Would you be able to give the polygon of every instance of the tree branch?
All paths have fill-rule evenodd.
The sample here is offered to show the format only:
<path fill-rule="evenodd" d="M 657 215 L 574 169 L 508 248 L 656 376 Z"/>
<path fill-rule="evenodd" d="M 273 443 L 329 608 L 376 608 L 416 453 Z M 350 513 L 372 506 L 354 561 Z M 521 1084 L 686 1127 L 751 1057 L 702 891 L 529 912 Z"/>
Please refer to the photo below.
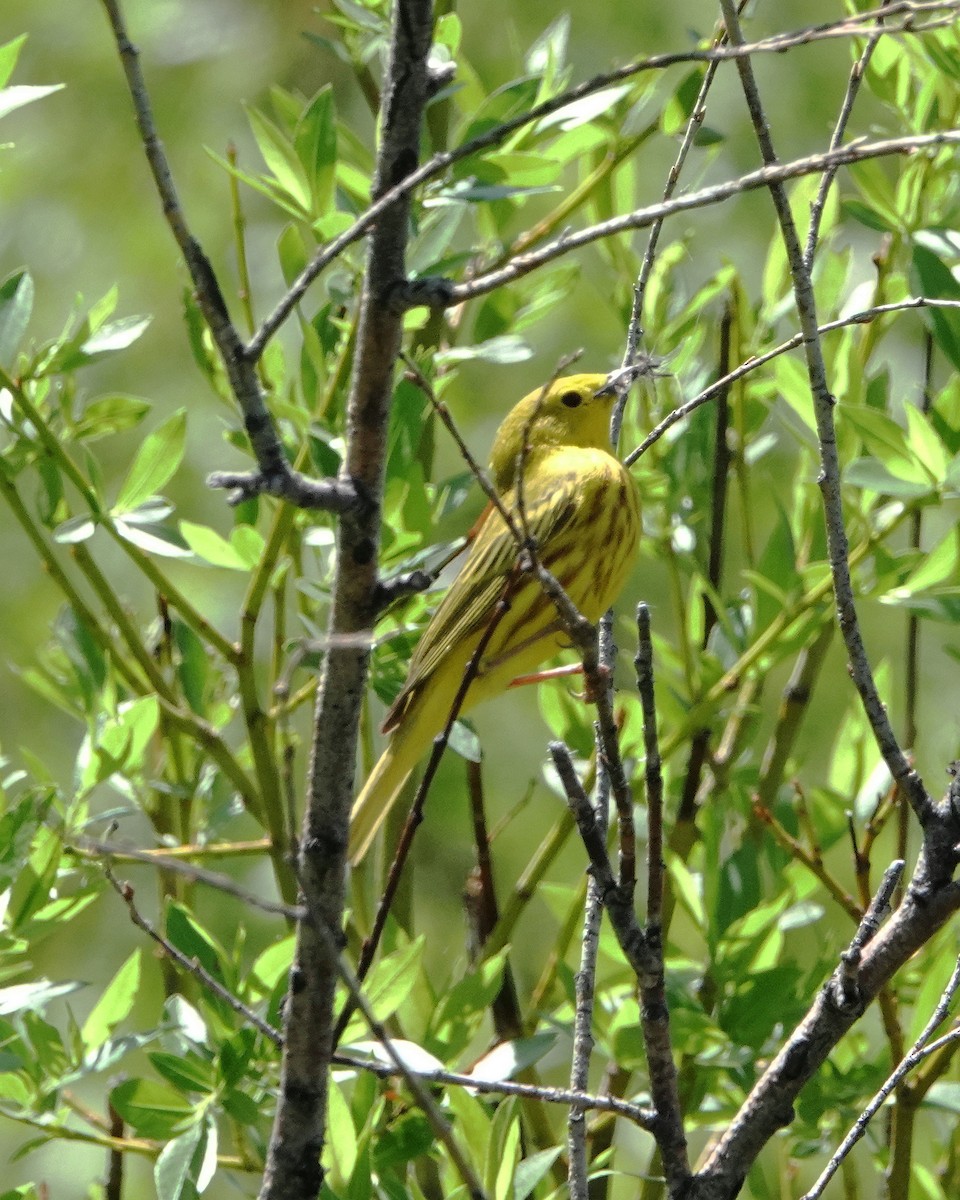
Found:
<path fill-rule="evenodd" d="M 960 0 L 934 0 L 930 3 L 916 3 L 911 0 L 899 0 L 887 7 L 849 15 L 841 20 L 767 38 L 755 43 L 651 56 L 597 76 L 554 97 L 450 151 L 440 153 L 383 192 L 376 194 L 374 201 L 349 229 L 326 245 L 302 271 L 242 351 L 249 361 L 256 361 L 318 276 L 350 246 L 375 226 L 382 213 L 426 181 L 443 173 L 448 167 L 484 149 L 504 142 L 512 133 L 594 93 L 642 73 L 684 64 L 720 62 L 758 53 L 782 53 L 790 49 L 822 41 L 863 35 L 864 27 L 876 21 L 881 14 L 888 19 L 884 34 L 908 33 L 917 34 L 951 24 L 960 5 Z M 450 305 L 452 300 L 443 297 L 445 287 L 437 289 L 438 302 Z M 400 298 L 406 281 L 397 281 Z M 901 22 L 889 23 L 889 17 L 902 16 Z M 916 18 L 927 17 L 922 24 Z"/>
<path fill-rule="evenodd" d="M 119 0 L 102 0 L 122 63 L 141 139 L 165 218 L 178 245 L 194 286 L 195 296 L 221 358 L 259 469 L 248 473 L 213 473 L 208 480 L 209 486 L 233 488 L 232 504 L 252 495 L 266 493 L 306 507 L 342 513 L 359 502 L 347 480 L 314 482 L 291 470 L 254 366 L 232 321 L 213 266 L 188 225 L 156 125 L 137 50 L 128 35 Z"/>
<path fill-rule="evenodd" d="M 336 567 L 328 631 L 329 643 L 316 701 L 307 802 L 300 847 L 298 872 L 310 921 L 300 922 L 285 1015 L 284 1049 L 277 1109 L 260 1200 L 314 1200 L 323 1182 L 319 1160 L 325 1135 L 328 1076 L 333 1049 L 335 985 L 338 973 L 336 948 L 323 932 L 341 930 L 345 898 L 345 868 L 358 727 L 370 653 L 369 640 L 350 643 L 370 628 L 377 609 L 377 552 L 380 530 L 380 508 L 394 367 L 402 331 L 402 316 L 388 303 L 392 287 L 406 276 L 405 256 L 410 204 L 405 196 L 382 208 L 369 246 L 348 409 L 343 474 L 370 499 L 366 505 L 346 512 L 338 524 Z M 396 0 L 381 119 L 381 138 L 373 194 L 379 199 L 416 169 L 423 110 L 428 92 L 427 56 L 433 31 L 430 0 Z"/>

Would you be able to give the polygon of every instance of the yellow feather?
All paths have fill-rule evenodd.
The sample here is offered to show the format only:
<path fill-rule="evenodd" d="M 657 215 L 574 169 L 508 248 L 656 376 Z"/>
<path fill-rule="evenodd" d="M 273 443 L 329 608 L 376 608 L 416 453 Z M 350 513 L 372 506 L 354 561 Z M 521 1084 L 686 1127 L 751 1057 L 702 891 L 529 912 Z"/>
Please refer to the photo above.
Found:
<path fill-rule="evenodd" d="M 607 378 L 599 374 L 562 378 L 522 399 L 505 419 L 495 439 L 491 460 L 494 481 L 506 509 L 519 520 L 520 507 L 515 475 L 525 438 L 529 449 L 523 456 L 523 511 L 542 563 L 557 577 L 583 615 L 593 622 L 613 603 L 622 588 L 634 560 L 640 529 L 639 501 L 635 481 L 609 450 L 609 419 L 614 397 L 597 395 Z M 391 739 L 354 805 L 350 836 L 350 861 L 360 861 L 413 768 L 443 728 L 461 683 L 517 560 L 517 544 L 499 513 L 492 508 L 472 544 L 466 561 L 428 625 L 411 660 L 407 681 L 383 724 Z M 462 705 L 461 714 L 504 691 L 515 677 L 532 672 L 568 643 L 555 609 L 536 579 L 527 574 L 518 578 L 506 612 L 492 636 Z"/>

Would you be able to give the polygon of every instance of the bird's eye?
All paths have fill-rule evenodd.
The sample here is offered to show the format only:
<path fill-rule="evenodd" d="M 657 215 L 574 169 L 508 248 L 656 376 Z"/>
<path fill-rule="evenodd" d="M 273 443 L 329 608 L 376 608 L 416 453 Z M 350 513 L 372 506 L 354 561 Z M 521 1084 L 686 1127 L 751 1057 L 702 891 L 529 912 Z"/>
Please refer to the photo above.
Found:
<path fill-rule="evenodd" d="M 562 404 L 570 409 L 578 407 L 582 402 L 582 395 L 576 391 L 571 390 L 563 393 L 560 399 Z"/>

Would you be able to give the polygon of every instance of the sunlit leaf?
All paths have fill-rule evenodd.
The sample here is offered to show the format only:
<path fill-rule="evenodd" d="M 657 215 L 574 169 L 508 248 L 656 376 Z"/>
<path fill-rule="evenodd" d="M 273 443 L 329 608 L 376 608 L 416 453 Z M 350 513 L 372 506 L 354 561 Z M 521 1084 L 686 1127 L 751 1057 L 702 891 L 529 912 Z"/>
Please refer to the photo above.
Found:
<path fill-rule="evenodd" d="M 149 497 L 160 490 L 176 472 L 182 459 L 185 447 L 187 422 L 185 409 L 180 409 L 161 426 L 148 436 L 140 448 L 117 498 L 113 512 L 120 513 L 136 508 Z"/>

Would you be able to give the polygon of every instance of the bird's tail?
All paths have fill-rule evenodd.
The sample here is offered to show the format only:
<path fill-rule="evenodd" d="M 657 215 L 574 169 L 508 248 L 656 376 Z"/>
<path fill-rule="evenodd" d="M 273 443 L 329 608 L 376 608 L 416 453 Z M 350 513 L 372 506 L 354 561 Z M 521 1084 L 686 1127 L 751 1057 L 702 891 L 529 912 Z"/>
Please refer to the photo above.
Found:
<path fill-rule="evenodd" d="M 401 727 L 393 735 L 389 744 L 376 764 L 354 804 L 351 815 L 348 855 L 351 865 L 356 865 L 366 854 L 380 826 L 397 800 L 404 784 L 421 756 L 424 748 Z"/>

